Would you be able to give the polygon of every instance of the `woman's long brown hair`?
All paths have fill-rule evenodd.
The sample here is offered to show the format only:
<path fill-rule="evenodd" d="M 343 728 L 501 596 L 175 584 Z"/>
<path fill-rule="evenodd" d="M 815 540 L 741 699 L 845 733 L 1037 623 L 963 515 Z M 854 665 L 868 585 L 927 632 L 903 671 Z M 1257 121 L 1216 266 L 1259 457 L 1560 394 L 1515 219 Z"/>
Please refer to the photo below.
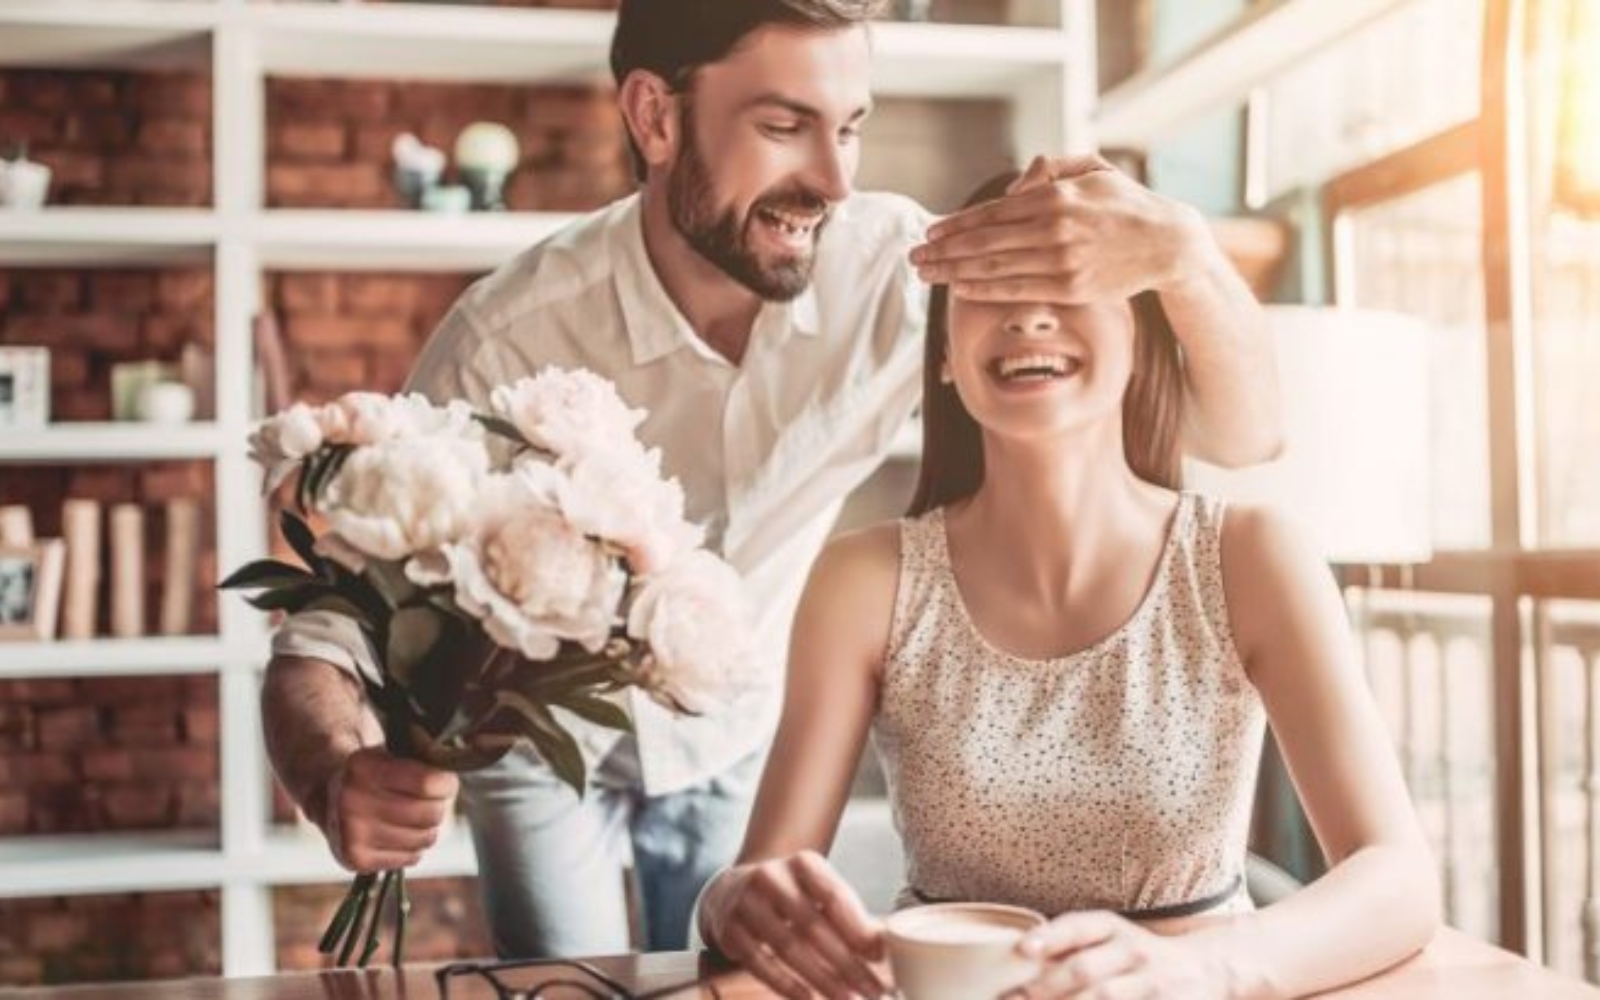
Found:
<path fill-rule="evenodd" d="M 1155 291 L 1142 291 L 1129 300 L 1136 328 L 1133 371 L 1123 399 L 1123 442 L 1126 459 L 1135 475 L 1151 483 L 1176 489 L 1181 475 L 1178 437 L 1182 414 L 1183 387 L 1180 351 L 1176 338 Z M 954 386 L 940 380 L 948 345 L 949 287 L 937 284 L 931 291 L 925 343 L 922 455 L 917 484 L 907 514 L 915 516 L 973 495 L 983 483 L 985 468 L 981 427 L 964 406 Z M 998 198 L 1018 173 L 1011 171 L 986 181 L 965 203 L 968 207 Z"/>

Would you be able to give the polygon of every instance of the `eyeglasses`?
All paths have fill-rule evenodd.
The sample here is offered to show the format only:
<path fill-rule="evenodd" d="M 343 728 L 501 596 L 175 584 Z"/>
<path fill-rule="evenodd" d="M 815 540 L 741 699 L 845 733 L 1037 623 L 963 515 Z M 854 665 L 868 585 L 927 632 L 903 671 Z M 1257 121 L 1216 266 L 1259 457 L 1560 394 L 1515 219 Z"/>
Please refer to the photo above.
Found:
<path fill-rule="evenodd" d="M 451 1000 L 450 983 L 466 976 L 481 979 L 492 989 L 497 1000 L 659 1000 L 698 987 L 704 987 L 713 1000 L 722 1000 L 713 976 L 705 976 L 637 993 L 588 962 L 564 959 L 528 959 L 508 961 L 459 962 L 441 967 L 434 972 L 441 1000 Z"/>

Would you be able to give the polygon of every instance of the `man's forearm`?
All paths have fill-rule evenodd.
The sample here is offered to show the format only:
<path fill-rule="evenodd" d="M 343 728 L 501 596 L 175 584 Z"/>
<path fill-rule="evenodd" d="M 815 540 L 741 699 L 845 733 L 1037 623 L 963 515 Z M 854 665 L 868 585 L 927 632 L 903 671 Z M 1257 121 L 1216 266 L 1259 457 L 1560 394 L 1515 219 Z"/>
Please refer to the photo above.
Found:
<path fill-rule="evenodd" d="M 1265 313 L 1197 212 L 1190 218 L 1192 229 L 1180 279 L 1159 288 L 1161 303 L 1183 347 L 1188 404 L 1182 442 L 1186 453 L 1221 466 L 1243 466 L 1269 460 L 1279 455 L 1283 446 L 1283 428 L 1275 354 Z"/>
<path fill-rule="evenodd" d="M 365 746 L 382 743 L 381 727 L 365 704 L 356 680 L 334 665 L 321 660 L 295 657 L 275 657 L 267 668 L 262 695 L 263 730 L 268 754 L 279 780 L 311 821 L 325 827 L 326 793 L 330 779 L 350 754 Z"/>

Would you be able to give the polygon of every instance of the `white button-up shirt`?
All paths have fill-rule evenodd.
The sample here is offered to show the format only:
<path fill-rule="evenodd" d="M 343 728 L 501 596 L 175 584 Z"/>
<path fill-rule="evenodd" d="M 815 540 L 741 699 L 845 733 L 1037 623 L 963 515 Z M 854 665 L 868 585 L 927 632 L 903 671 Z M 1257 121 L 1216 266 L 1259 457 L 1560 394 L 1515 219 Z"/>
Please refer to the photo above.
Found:
<path fill-rule="evenodd" d="M 716 715 L 679 717 L 634 690 L 625 699 L 635 722 L 645 793 L 656 796 L 701 782 L 767 744 L 776 725 L 792 618 L 808 571 L 848 494 L 879 465 L 919 398 L 927 295 L 906 256 L 931 219 L 921 207 L 898 195 L 859 193 L 840 206 L 820 236 L 810 288 L 790 303 L 764 303 L 741 364 L 735 366 L 704 343 L 668 297 L 646 255 L 637 195 L 591 214 L 483 278 L 463 295 L 423 350 L 408 385 L 437 401 L 460 397 L 486 409 L 490 391 L 548 365 L 586 368 L 612 379 L 625 401 L 648 414 L 637 432 L 645 446 L 661 448 L 664 470 L 683 486 L 689 518 L 706 526 L 708 543 L 742 574 L 753 609 L 759 683 L 747 697 Z M 371 654 L 350 621 L 320 612 L 290 618 L 274 638 L 276 654 L 319 657 L 351 669 Z M 616 741 L 616 732 L 573 724 L 591 764 Z"/>

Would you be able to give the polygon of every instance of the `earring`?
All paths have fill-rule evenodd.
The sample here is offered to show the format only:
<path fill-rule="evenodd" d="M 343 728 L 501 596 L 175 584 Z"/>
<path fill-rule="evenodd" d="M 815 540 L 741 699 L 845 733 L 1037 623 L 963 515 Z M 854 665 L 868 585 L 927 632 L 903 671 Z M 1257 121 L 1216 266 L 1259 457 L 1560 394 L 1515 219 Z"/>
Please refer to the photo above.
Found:
<path fill-rule="evenodd" d="M 949 385 L 953 384 L 953 377 L 948 367 L 942 366 L 939 378 L 940 384 Z"/>

